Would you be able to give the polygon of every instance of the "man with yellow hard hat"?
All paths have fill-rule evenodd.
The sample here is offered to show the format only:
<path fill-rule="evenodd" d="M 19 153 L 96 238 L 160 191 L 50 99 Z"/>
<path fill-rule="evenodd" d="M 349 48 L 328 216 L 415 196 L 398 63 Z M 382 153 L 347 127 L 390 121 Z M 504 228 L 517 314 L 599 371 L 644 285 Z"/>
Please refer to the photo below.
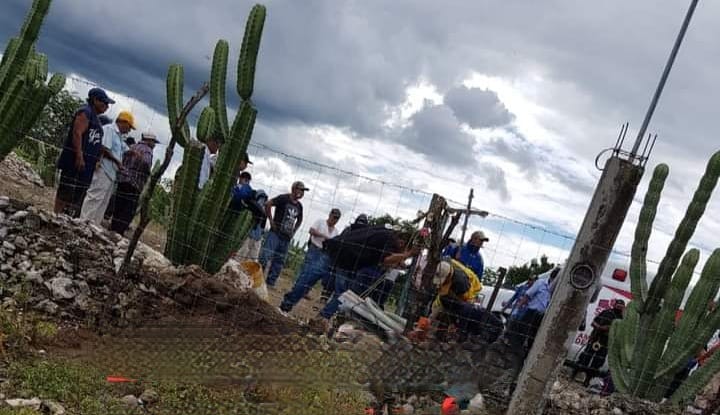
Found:
<path fill-rule="evenodd" d="M 114 124 L 103 125 L 101 157 L 97 165 L 89 188 L 81 210 L 81 218 L 100 225 L 116 186 L 118 172 L 122 169 L 122 162 L 123 154 L 129 149 L 125 143 L 125 138 L 130 131 L 136 129 L 134 115 L 128 111 L 123 111 L 118 114 Z"/>

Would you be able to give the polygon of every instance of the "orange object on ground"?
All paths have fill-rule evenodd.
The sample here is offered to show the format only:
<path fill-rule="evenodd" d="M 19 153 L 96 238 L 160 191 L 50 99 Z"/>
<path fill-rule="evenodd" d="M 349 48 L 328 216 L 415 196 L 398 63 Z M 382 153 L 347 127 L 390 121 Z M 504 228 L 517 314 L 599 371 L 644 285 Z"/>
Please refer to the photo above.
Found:
<path fill-rule="evenodd" d="M 441 415 L 456 415 L 460 413 L 460 409 L 454 397 L 447 397 L 443 402 L 441 408 Z"/>
<path fill-rule="evenodd" d="M 131 379 L 119 376 L 107 376 L 106 381 L 110 383 L 133 383 L 138 381 L 134 379 Z"/>
<path fill-rule="evenodd" d="M 420 317 L 417 323 L 417 329 L 425 331 L 429 330 L 431 326 L 429 318 L 425 317 Z"/>

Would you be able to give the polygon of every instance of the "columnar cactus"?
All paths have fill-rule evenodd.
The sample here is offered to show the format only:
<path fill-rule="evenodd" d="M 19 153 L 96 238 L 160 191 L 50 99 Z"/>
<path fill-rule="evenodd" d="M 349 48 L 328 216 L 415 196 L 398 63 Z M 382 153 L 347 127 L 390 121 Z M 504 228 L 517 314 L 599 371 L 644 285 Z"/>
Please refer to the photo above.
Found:
<path fill-rule="evenodd" d="M 56 73 L 47 84 L 48 68 L 48 60 L 46 55 L 35 53 L 35 46 L 41 26 L 50 6 L 51 0 L 35 0 L 30 8 L 19 37 L 11 38 L 7 45 L 0 64 L 0 160 L 4 159 L 33 126 L 51 98 L 63 88 L 65 83 L 65 76 Z"/>
<path fill-rule="evenodd" d="M 610 330 L 609 363 L 614 384 L 621 392 L 657 401 L 662 399 L 675 375 L 705 346 L 720 327 L 720 307 L 710 307 L 720 288 L 720 248 L 714 251 L 704 266 L 700 278 L 690 294 L 679 322 L 675 322 L 676 312 L 680 307 L 700 257 L 698 249 L 691 249 L 683 255 L 720 177 L 720 151 L 711 157 L 701 181 L 649 288 L 646 279 L 646 252 L 659 200 L 669 169 L 664 163 L 656 167 L 641 210 L 632 251 L 630 271 L 633 299 L 627 309 L 625 318 L 614 322 Z M 694 372 L 672 396 L 671 400 L 677 404 L 696 394 L 720 368 L 720 354 L 715 354 L 701 368 Z"/>
<path fill-rule="evenodd" d="M 230 253 L 238 248 L 245 238 L 252 221 L 250 215 L 245 212 L 229 212 L 231 187 L 235 184 L 237 167 L 245 154 L 253 132 L 257 111 L 250 100 L 253 89 L 255 69 L 266 12 L 264 6 L 255 4 L 249 15 L 238 63 L 237 90 L 241 98 L 241 103 L 231 127 L 228 120 L 225 96 L 229 47 L 227 40 L 219 40 L 216 45 L 213 58 L 210 81 L 210 106 L 204 110 L 197 127 L 197 139 L 204 142 L 212 136 L 222 139 L 223 143 L 212 175 L 201 191 L 197 191 L 198 177 L 200 170 L 197 158 L 203 159 L 202 146 L 190 137 L 189 129 L 184 126 L 177 132 L 179 145 L 185 147 L 186 155 L 174 186 L 173 216 L 165 251 L 167 257 L 177 264 L 199 264 L 211 273 L 217 271 Z M 169 119 L 173 130 L 180 115 L 183 99 L 182 65 L 172 65 L 169 70 L 167 86 Z"/>

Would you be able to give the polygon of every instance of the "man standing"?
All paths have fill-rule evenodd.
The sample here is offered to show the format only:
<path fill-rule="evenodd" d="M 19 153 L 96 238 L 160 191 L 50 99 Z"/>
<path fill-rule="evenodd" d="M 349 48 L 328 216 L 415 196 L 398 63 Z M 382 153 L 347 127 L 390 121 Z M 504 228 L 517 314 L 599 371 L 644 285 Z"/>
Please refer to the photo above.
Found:
<path fill-rule="evenodd" d="M 625 302 L 621 299 L 615 299 L 613 307 L 605 310 L 598 314 L 594 319 L 592 323 L 593 330 L 590 336 L 589 340 L 579 358 L 576 366 L 571 377 L 574 379 L 578 372 L 583 371 L 586 375 L 584 381 L 585 386 L 589 385 L 590 379 L 598 375 L 598 370 L 604 365 L 608 351 L 610 326 L 614 320 L 623 318 L 623 313 L 625 309 Z"/>
<path fill-rule="evenodd" d="M 310 237 L 304 263 L 293 287 L 284 297 L 280 307 L 283 312 L 290 312 L 293 307 L 305 296 L 306 296 L 315 284 L 327 276 L 329 258 L 328 254 L 324 250 L 323 245 L 326 240 L 331 239 L 338 235 L 338 231 L 336 226 L 341 216 L 340 210 L 333 207 L 327 219 L 319 219 L 310 227 L 309 231 Z"/>
<path fill-rule="evenodd" d="M 503 306 L 502 310 L 503 314 L 508 308 L 511 308 L 511 318 L 514 320 L 519 320 L 522 316 L 526 309 L 526 305 L 522 306 L 519 304 L 520 300 L 527 291 L 534 283 L 537 279 L 537 275 L 531 275 L 525 283 L 519 285 L 516 289 L 514 294 L 507 302 L 503 302 L 502 306 Z"/>
<path fill-rule="evenodd" d="M 93 88 L 88 93 L 87 103 L 75 113 L 72 123 L 58 160 L 58 168 L 61 172 L 54 205 L 54 213 L 68 213 L 74 217 L 78 217 L 88 188 L 90 184 L 101 149 L 101 142 L 103 135 L 102 126 L 98 116 L 105 113 L 111 104 L 115 103 L 103 89 Z"/>
<path fill-rule="evenodd" d="M 259 255 L 263 233 L 265 227 L 266 217 L 264 209 L 265 204 L 268 200 L 268 196 L 264 190 L 260 189 L 254 192 L 254 199 L 247 202 L 248 208 L 253 215 L 254 223 L 240 249 L 236 254 L 236 258 L 243 260 L 257 261 Z"/>
<path fill-rule="evenodd" d="M 151 172 L 153 156 L 153 150 L 158 141 L 156 135 L 149 133 L 142 133 L 140 143 L 133 145 L 130 149 L 123 157 L 123 168 L 120 172 L 111 223 L 111 230 L 123 236 L 134 217 L 140 195 L 147 180 Z"/>
<path fill-rule="evenodd" d="M 94 223 L 100 225 L 115 189 L 117 173 L 122 167 L 122 157 L 127 148 L 123 140 L 124 136 L 131 130 L 135 129 L 134 117 L 130 112 L 122 111 L 116 119 L 115 125 L 107 125 L 103 127 L 103 133 L 100 164 L 94 174 L 84 202 L 82 206 L 81 217 Z"/>
<path fill-rule="evenodd" d="M 330 258 L 330 269 L 335 278 L 335 289 L 330 299 L 317 317 L 313 318 L 309 324 L 311 329 L 320 334 L 326 333 L 329 328 L 329 321 L 338 310 L 340 303 L 339 297 L 352 286 L 355 280 L 355 273 L 362 269 L 375 266 L 395 267 L 419 252 L 419 247 L 407 247 L 412 236 L 408 233 L 400 233 L 384 226 L 370 226 L 348 232 L 325 242 L 325 248 Z"/>
<path fill-rule="evenodd" d="M 333 273 L 327 273 L 322 282 L 323 289 L 320 297 L 321 301 L 326 302 L 330 297 L 335 289 L 335 282 Z M 369 226 L 369 220 L 368 215 L 363 213 L 357 216 L 354 222 L 344 229 L 341 233 L 343 235 L 351 231 L 363 228 Z"/>
<path fill-rule="evenodd" d="M 218 155 L 218 152 L 222 144 L 222 140 L 217 137 L 211 137 L 207 141 L 198 181 L 198 188 L 202 189 L 210 178 L 214 170 Z"/>
<path fill-rule="evenodd" d="M 517 307 L 526 309 L 519 320 L 511 320 L 508 329 L 508 337 L 509 345 L 518 353 L 525 354 L 526 346 L 528 351 L 531 348 L 538 330 L 551 299 L 551 294 L 550 285 L 557 274 L 555 273 L 548 278 L 543 278 L 536 281 L 525 293 L 518 302 Z"/>
<path fill-rule="evenodd" d="M 268 201 L 265 205 L 265 212 L 271 228 L 266 237 L 259 261 L 264 270 L 270 263 L 270 267 L 266 279 L 267 287 L 274 287 L 284 265 L 291 239 L 302 224 L 303 216 L 303 207 L 300 200 L 309 189 L 300 180 L 292 184 L 291 193 L 278 196 Z M 274 215 L 271 209 L 275 208 Z"/>
<path fill-rule="evenodd" d="M 449 247 L 443 253 L 443 255 L 456 259 L 466 266 L 472 269 L 481 280 L 484 272 L 484 262 L 480 250 L 483 246 L 485 242 L 490 241 L 482 231 L 476 231 L 472 233 L 469 241 L 461 248 L 456 247 L 453 249 Z"/>

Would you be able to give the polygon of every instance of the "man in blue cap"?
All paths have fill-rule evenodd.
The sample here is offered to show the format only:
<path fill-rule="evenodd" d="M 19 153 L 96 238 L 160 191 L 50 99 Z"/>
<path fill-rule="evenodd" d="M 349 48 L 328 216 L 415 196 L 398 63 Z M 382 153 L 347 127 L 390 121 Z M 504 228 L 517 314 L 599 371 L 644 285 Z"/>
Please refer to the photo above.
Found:
<path fill-rule="evenodd" d="M 90 184 L 101 151 L 103 134 L 102 125 L 99 116 L 107 111 L 110 105 L 115 103 L 103 89 L 93 87 L 88 93 L 87 103 L 75 113 L 66 139 L 58 161 L 58 168 L 61 173 L 54 206 L 55 213 L 67 213 L 74 217 L 78 217 L 87 190 Z"/>

